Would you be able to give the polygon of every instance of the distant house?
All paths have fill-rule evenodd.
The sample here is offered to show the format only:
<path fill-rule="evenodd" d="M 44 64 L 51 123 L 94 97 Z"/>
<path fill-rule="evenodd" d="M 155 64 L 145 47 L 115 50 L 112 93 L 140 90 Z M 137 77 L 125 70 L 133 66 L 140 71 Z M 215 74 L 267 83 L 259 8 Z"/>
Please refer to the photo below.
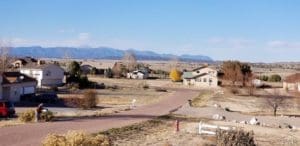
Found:
<path fill-rule="evenodd" d="M 20 58 L 16 59 L 13 63 L 12 61 L 12 66 L 15 68 L 20 68 L 26 65 L 34 65 L 38 64 L 38 60 L 35 59 L 31 57 L 27 57 L 23 58 Z"/>
<path fill-rule="evenodd" d="M 182 79 L 183 77 L 183 83 L 184 85 L 188 85 L 200 87 L 217 87 L 218 85 L 218 71 L 209 67 L 205 66 L 194 69 L 195 70 L 189 71 L 183 72 Z"/>
<path fill-rule="evenodd" d="M 63 84 L 64 76 L 64 69 L 59 66 L 55 64 L 42 64 L 44 65 L 29 66 L 25 66 L 21 68 L 20 67 L 20 72 L 36 79 L 37 81 L 37 87 L 41 88 L 42 87 L 55 87 L 59 86 Z"/>
<path fill-rule="evenodd" d="M 21 96 L 35 94 L 37 81 L 35 79 L 28 76 L 19 72 L 5 72 L 0 75 L 0 83 L 1 81 L 0 88 L 0 99 L 9 101 L 16 102 L 20 101 Z"/>
<path fill-rule="evenodd" d="M 283 82 L 283 88 L 289 91 L 296 91 L 300 92 L 300 73 L 295 73 L 297 74 L 293 74 L 289 76 L 287 76 Z"/>
<path fill-rule="evenodd" d="M 90 65 L 82 65 L 81 64 L 80 69 L 83 74 L 90 74 L 93 67 Z"/>
<path fill-rule="evenodd" d="M 147 71 L 138 70 L 131 72 L 127 73 L 127 78 L 132 79 L 147 79 L 149 77 L 149 73 Z"/>

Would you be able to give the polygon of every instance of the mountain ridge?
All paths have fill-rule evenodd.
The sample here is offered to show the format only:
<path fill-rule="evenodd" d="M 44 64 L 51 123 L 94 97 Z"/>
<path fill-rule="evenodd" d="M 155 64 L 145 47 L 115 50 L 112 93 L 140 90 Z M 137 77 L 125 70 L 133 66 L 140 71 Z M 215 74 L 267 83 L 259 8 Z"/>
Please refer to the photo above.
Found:
<path fill-rule="evenodd" d="M 17 57 L 23 57 L 28 56 L 40 58 L 63 58 L 68 57 L 78 59 L 121 59 L 126 51 L 133 52 L 138 60 L 171 60 L 175 58 L 184 61 L 210 62 L 213 62 L 213 59 L 208 56 L 202 55 L 192 55 L 184 54 L 182 55 L 164 54 L 157 53 L 153 51 L 145 51 L 137 50 L 133 49 L 123 50 L 107 47 L 87 48 L 65 47 L 46 47 L 36 46 L 33 46 L 29 47 L 14 47 L 10 49 L 10 55 Z"/>

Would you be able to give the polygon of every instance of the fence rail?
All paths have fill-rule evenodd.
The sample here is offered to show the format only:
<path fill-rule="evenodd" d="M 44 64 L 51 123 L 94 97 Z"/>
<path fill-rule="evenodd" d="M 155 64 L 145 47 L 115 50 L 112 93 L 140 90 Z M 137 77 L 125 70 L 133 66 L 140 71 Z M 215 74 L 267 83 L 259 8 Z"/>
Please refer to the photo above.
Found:
<path fill-rule="evenodd" d="M 199 134 L 205 134 L 216 135 L 216 131 L 219 129 L 224 130 L 228 130 L 235 129 L 235 127 L 230 127 L 222 126 L 214 125 L 206 124 L 201 121 L 200 120 L 199 127 Z"/>

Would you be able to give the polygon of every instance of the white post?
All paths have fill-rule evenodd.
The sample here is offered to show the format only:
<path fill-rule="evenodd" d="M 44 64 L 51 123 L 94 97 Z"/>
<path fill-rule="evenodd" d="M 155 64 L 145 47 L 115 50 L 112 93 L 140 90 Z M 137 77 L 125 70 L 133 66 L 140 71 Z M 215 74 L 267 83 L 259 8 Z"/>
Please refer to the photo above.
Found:
<path fill-rule="evenodd" d="M 133 99 L 131 103 L 130 109 L 133 109 L 135 107 L 136 99 Z"/>

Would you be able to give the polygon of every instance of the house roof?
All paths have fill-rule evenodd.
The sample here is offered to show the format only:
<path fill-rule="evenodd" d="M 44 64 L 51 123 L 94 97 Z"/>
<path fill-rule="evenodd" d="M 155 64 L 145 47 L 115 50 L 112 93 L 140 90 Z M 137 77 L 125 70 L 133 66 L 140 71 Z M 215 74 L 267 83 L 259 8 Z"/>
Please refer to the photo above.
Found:
<path fill-rule="evenodd" d="M 207 75 L 207 73 L 203 73 L 198 75 L 193 75 L 192 72 L 184 72 L 183 76 L 182 77 L 182 78 L 187 79 L 193 79 L 203 76 Z"/>
<path fill-rule="evenodd" d="M 294 74 L 293 74 L 289 76 L 286 77 L 284 81 L 287 82 L 293 83 L 300 82 L 300 73 L 296 73 Z"/>
<path fill-rule="evenodd" d="M 21 68 L 24 69 L 42 69 L 40 70 L 47 68 L 49 66 L 55 66 L 59 67 L 63 70 L 61 67 L 55 64 L 44 64 L 40 65 L 28 64 L 29 65 L 25 65 L 25 66 Z"/>
<path fill-rule="evenodd" d="M 36 80 L 35 79 L 28 76 L 19 72 L 6 72 L 2 73 L 3 80 L 2 84 L 9 84 L 16 83 L 31 82 L 36 82 Z"/>
<path fill-rule="evenodd" d="M 191 71 L 195 71 L 205 68 L 209 67 L 207 66 L 203 66 L 196 68 Z"/>

